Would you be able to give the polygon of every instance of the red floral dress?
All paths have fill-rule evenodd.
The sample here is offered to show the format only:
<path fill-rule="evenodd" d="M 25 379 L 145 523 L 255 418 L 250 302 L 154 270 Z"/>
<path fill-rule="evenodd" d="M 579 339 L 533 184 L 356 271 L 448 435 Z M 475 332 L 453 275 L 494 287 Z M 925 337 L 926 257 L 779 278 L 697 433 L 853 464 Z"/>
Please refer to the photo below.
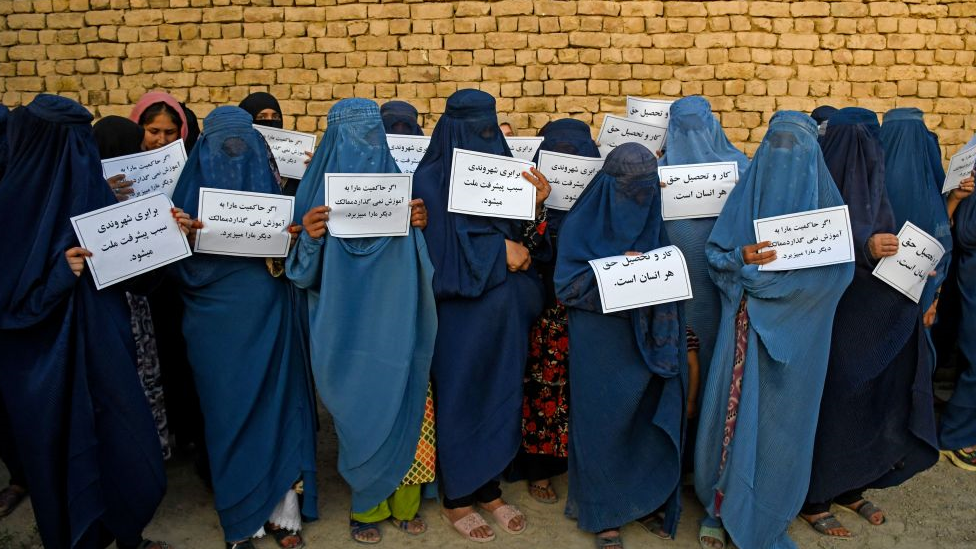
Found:
<path fill-rule="evenodd" d="M 558 304 L 544 311 L 530 332 L 530 349 L 524 384 L 523 409 L 523 447 L 526 453 L 547 455 L 563 458 L 567 458 L 569 389 L 568 384 L 568 321 L 565 306 Z"/>

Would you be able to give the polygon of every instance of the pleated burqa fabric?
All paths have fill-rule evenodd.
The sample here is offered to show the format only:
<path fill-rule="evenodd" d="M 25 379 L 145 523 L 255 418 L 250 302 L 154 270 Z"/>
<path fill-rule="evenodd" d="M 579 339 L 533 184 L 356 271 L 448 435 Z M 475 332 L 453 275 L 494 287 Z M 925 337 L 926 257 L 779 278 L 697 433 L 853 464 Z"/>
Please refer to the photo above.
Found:
<path fill-rule="evenodd" d="M 687 381 L 687 353 L 682 304 L 674 302 L 603 315 L 597 282 L 588 261 L 633 251 L 647 251 L 670 245 L 661 220 L 659 181 L 655 156 L 641 144 L 627 143 L 611 151 L 604 166 L 577 201 L 563 222 L 555 279 L 557 295 L 566 306 L 569 318 L 572 401 L 570 418 L 568 514 L 575 515 L 580 529 L 591 532 L 615 528 L 664 508 L 665 530 L 674 535 L 680 511 L 681 450 Z"/>
<path fill-rule="evenodd" d="M 938 457 L 931 385 L 932 362 L 921 327 L 921 312 L 916 304 L 871 273 L 877 263 L 868 250 L 868 241 L 873 235 L 897 232 L 885 185 L 885 156 L 878 136 L 879 128 L 876 113 L 862 108 L 843 108 L 831 117 L 821 142 L 825 161 L 850 211 L 856 257 L 854 278 L 838 305 L 832 333 L 830 355 L 814 449 L 808 503 L 824 503 L 850 490 L 895 486 L 935 463 Z"/>
<path fill-rule="evenodd" d="M 744 264 L 741 247 L 755 242 L 753 220 L 841 205 L 843 201 L 824 163 L 817 139 L 817 126 L 811 118 L 794 110 L 775 113 L 763 140 L 743 178 L 731 194 L 705 246 L 712 277 L 722 294 L 722 318 L 702 404 L 697 437 L 695 477 L 696 492 L 712 520 L 720 520 L 736 546 L 760 549 L 782 549 L 796 547 L 785 531 L 802 506 L 809 485 L 812 451 L 836 305 L 853 276 L 853 264 L 849 263 L 786 271 L 758 271 L 758 266 Z M 737 391 L 732 392 L 737 344 L 745 349 Z M 737 341 L 736 321 L 743 301 L 748 320 Z M 733 437 L 725 444 L 730 409 L 737 411 Z"/>

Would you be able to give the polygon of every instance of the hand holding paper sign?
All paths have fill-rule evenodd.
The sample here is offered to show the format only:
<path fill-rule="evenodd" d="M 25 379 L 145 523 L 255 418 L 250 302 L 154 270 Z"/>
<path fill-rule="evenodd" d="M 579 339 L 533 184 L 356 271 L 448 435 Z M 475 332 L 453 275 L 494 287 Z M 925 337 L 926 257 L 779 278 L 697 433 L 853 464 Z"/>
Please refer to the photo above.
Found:
<path fill-rule="evenodd" d="M 759 251 L 771 245 L 771 241 L 765 241 L 754 244 L 742 246 L 742 250 L 743 262 L 747 265 L 764 265 L 776 260 L 776 249 L 771 249 L 764 251 Z"/>
<path fill-rule="evenodd" d="M 948 217 L 952 219 L 957 208 L 962 201 L 963 200 L 971 196 L 974 190 L 974 178 L 972 174 L 970 176 L 960 181 L 960 185 L 949 193 L 947 204 Z"/>
<path fill-rule="evenodd" d="M 874 259 L 878 259 L 895 255 L 898 251 L 899 241 L 896 235 L 885 233 L 880 233 L 871 236 L 868 241 L 869 251 Z"/>
<path fill-rule="evenodd" d="M 545 176 L 536 168 L 532 167 L 529 171 L 522 171 L 523 177 L 536 188 L 536 218 L 540 215 L 545 201 L 549 197 L 551 190 L 551 186 Z"/>
<path fill-rule="evenodd" d="M 65 257 L 72 272 L 76 277 L 80 277 L 84 270 L 85 262 L 85 258 L 92 256 L 92 253 L 86 249 L 81 247 L 75 247 L 65 251 Z"/>

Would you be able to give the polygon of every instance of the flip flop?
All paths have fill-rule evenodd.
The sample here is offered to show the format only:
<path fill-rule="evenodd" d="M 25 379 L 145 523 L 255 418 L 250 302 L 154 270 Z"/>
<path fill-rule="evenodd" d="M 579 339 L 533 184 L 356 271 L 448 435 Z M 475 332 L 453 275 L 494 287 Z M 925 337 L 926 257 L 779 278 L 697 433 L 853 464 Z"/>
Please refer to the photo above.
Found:
<path fill-rule="evenodd" d="M 554 504 L 558 502 L 558 497 L 551 485 L 551 483 L 544 486 L 532 482 L 528 482 L 528 493 L 533 499 L 541 503 L 548 504 Z"/>
<path fill-rule="evenodd" d="M 493 531 L 489 537 L 481 538 L 474 537 L 470 534 L 476 529 L 483 526 L 490 526 L 476 510 L 471 513 L 462 517 L 456 521 L 452 521 L 443 511 L 440 516 L 446 521 L 459 533 L 467 540 L 478 543 L 485 543 L 495 540 L 495 535 Z"/>
<path fill-rule="evenodd" d="M 527 522 L 524 514 L 513 505 L 506 503 L 493 510 L 489 511 L 498 526 L 508 533 L 514 535 L 522 534 L 527 529 Z M 522 517 L 522 528 L 518 530 L 514 530 L 509 527 L 511 520 L 518 517 Z"/>
<path fill-rule="evenodd" d="M 872 525 L 877 526 L 886 523 L 886 518 L 883 511 L 868 500 L 864 500 L 857 508 L 852 508 L 841 504 L 840 507 L 845 510 L 856 514 L 860 516 Z M 877 513 L 882 513 L 882 519 L 880 523 L 875 524 L 870 518 Z"/>
<path fill-rule="evenodd" d="M 636 521 L 636 522 L 649 533 L 661 539 L 668 540 L 674 539 L 664 530 L 664 517 L 657 513 L 652 513 Z"/>
<path fill-rule="evenodd" d="M 350 519 L 350 533 L 353 540 L 354 541 L 361 544 L 376 544 L 382 542 L 382 535 L 377 523 L 366 523 Z M 358 535 L 363 534 L 370 531 L 376 531 L 379 536 L 374 540 L 365 540 L 357 538 Z"/>
<path fill-rule="evenodd" d="M 726 533 L 724 528 L 707 526 L 703 524 L 704 525 L 700 525 L 698 540 L 701 549 L 714 549 L 712 545 L 705 542 L 705 537 L 719 541 L 718 549 L 724 549 L 726 545 Z"/>
<path fill-rule="evenodd" d="M 412 520 L 403 520 L 397 519 L 391 516 L 388 520 L 393 524 L 401 531 L 412 536 L 417 536 L 426 532 L 427 528 L 427 524 L 418 513 Z M 409 527 L 412 522 L 419 520 L 423 528 L 418 532 L 411 532 Z"/>
<path fill-rule="evenodd" d="M 849 540 L 854 538 L 850 535 L 838 535 L 829 533 L 829 530 L 840 528 L 845 528 L 841 522 L 831 513 L 828 514 L 818 519 L 812 521 L 801 515 L 801 518 L 811 526 L 815 530 L 820 533 L 833 539 L 844 540 Z"/>
<path fill-rule="evenodd" d="M 948 460 L 954 465 L 968 471 L 976 471 L 976 452 L 965 452 L 961 449 L 955 450 L 943 450 L 940 452 L 941 456 Z"/>

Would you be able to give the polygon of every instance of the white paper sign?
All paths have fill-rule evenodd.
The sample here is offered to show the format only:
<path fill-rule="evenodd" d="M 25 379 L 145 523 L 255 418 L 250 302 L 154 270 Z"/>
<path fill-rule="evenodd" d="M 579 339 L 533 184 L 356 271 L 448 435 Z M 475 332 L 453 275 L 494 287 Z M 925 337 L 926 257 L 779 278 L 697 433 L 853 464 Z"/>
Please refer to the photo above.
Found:
<path fill-rule="evenodd" d="M 626 100 L 627 118 L 638 120 L 659 126 L 667 126 L 670 118 L 670 110 L 673 100 L 666 100 L 646 99 L 632 96 L 628 96 Z"/>
<path fill-rule="evenodd" d="M 615 256 L 588 261 L 595 274 L 601 298 L 603 314 L 692 298 L 692 290 L 685 260 L 680 250 L 674 246 L 667 246 L 636 256 Z"/>
<path fill-rule="evenodd" d="M 535 210 L 536 188 L 522 176 L 522 172 L 534 167 L 534 163 L 524 160 L 460 149 L 454 149 L 449 194 L 448 212 L 472 215 L 527 220 L 535 220 Z"/>
<path fill-rule="evenodd" d="M 933 271 L 945 253 L 944 247 L 934 238 L 910 222 L 906 222 L 898 234 L 899 244 L 898 252 L 893 256 L 883 257 L 874 269 L 873 274 L 916 303 L 918 303 L 924 288 L 929 278 L 929 273 Z"/>
<path fill-rule="evenodd" d="M 254 128 L 263 135 L 271 150 L 276 162 L 280 175 L 287 178 L 300 179 L 304 176 L 307 166 L 308 156 L 304 153 L 315 151 L 316 136 L 310 134 L 264 126 L 255 124 Z"/>
<path fill-rule="evenodd" d="M 777 258 L 768 264 L 758 266 L 760 271 L 793 270 L 854 261 L 853 235 L 851 229 L 848 207 L 844 206 L 827 208 L 754 220 L 754 228 L 757 242 L 770 241 L 772 245 L 762 250 L 776 249 Z"/>
<path fill-rule="evenodd" d="M 529 161 L 533 160 L 545 137 L 512 137 L 506 136 L 505 138 L 513 156 L 514 157 Z"/>
<path fill-rule="evenodd" d="M 157 192 L 162 192 L 167 198 L 171 198 L 187 158 L 182 138 L 158 149 L 124 156 L 102 161 L 103 176 L 107 179 L 120 174 L 125 175 L 125 179 L 134 182 L 132 188 L 134 192 L 129 199 L 145 196 Z"/>
<path fill-rule="evenodd" d="M 387 140 L 390 151 L 401 172 L 405 174 L 410 174 L 414 173 L 419 163 L 425 154 L 430 142 L 430 136 L 425 136 L 403 135 L 387 134 Z"/>
<path fill-rule="evenodd" d="M 961 181 L 967 178 L 971 175 L 976 163 L 976 146 L 959 152 L 951 157 L 942 191 L 943 195 L 959 187 Z"/>
<path fill-rule="evenodd" d="M 294 197 L 272 194 L 201 188 L 199 194 L 198 218 L 205 225 L 197 233 L 194 250 L 199 253 L 251 257 L 285 257 L 288 253 L 290 238 L 287 228 L 292 221 L 294 213 Z"/>
<path fill-rule="evenodd" d="M 325 204 L 331 207 L 328 224 L 328 232 L 337 238 L 351 238 L 393 236 L 406 236 L 410 229 L 410 203 L 412 188 L 412 174 L 397 174 L 325 174 Z"/>
<path fill-rule="evenodd" d="M 569 210 L 602 167 L 605 159 L 572 155 L 550 151 L 540 151 L 539 156 L 539 163 L 538 168 L 547 178 L 551 186 L 551 192 L 544 204 L 549 208 L 560 210 Z"/>
<path fill-rule="evenodd" d="M 667 129 L 667 125 L 655 125 L 644 123 L 640 121 L 606 114 L 597 140 L 600 146 L 601 156 L 605 157 L 615 148 L 623 143 L 632 142 L 640 143 L 656 155 L 658 151 L 663 150 Z"/>
<path fill-rule="evenodd" d="M 189 244 L 171 214 L 172 203 L 166 195 L 157 193 L 128 200 L 71 218 L 71 222 L 81 247 L 92 252 L 92 256 L 85 259 L 98 290 L 192 255 Z"/>
<path fill-rule="evenodd" d="M 667 220 L 718 217 L 728 197 L 738 180 L 739 171 L 736 162 L 717 162 L 684 165 L 662 166 L 658 168 L 660 180 L 665 186 L 662 190 L 662 218 Z"/>

